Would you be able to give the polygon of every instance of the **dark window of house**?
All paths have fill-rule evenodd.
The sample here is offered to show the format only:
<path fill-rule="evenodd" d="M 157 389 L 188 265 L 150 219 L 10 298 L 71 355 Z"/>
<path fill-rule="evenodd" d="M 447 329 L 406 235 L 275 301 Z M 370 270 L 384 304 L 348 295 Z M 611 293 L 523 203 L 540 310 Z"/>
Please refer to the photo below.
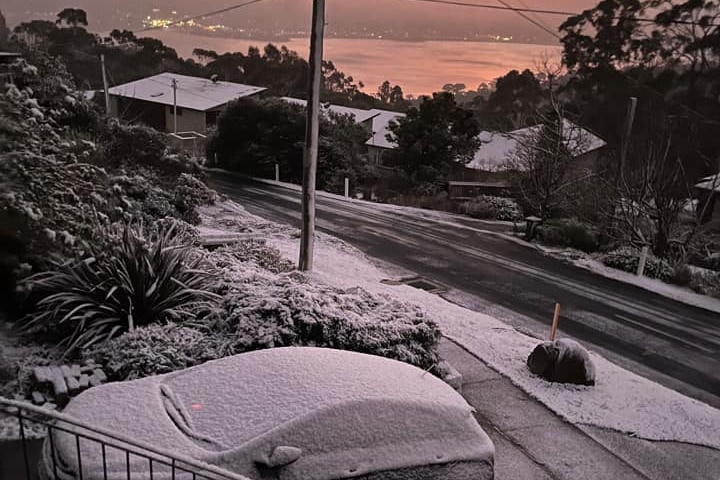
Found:
<path fill-rule="evenodd" d="M 219 114 L 219 111 L 210 111 L 206 113 L 206 126 L 215 126 L 217 123 L 218 118 Z"/>

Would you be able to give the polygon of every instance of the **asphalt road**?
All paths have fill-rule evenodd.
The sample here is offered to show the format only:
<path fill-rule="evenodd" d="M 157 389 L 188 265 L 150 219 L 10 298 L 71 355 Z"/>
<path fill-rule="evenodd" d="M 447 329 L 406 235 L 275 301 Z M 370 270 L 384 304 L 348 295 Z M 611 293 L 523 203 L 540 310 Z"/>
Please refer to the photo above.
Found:
<path fill-rule="evenodd" d="M 384 208 L 363 202 L 350 202 L 318 196 L 317 211 L 317 229 L 341 238 L 372 257 L 397 267 L 398 271 L 413 272 L 449 288 L 446 298 L 469 308 L 494 315 L 524 331 L 541 336 L 547 336 L 555 302 L 562 303 L 561 333 L 575 338 L 619 364 L 669 387 L 720 408 L 720 314 L 674 301 L 646 290 L 603 277 L 546 256 L 536 250 L 487 231 L 505 229 L 469 219 L 456 223 Z M 300 227 L 300 196 L 297 191 L 275 186 L 247 182 L 213 172 L 210 182 L 217 190 L 239 202 L 252 213 L 277 222 Z"/>

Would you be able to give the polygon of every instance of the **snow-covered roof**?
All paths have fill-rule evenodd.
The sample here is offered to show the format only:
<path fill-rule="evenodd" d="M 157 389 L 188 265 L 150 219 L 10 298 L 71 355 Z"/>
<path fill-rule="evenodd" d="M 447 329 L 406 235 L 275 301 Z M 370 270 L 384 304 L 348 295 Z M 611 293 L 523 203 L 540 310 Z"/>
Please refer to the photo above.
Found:
<path fill-rule="evenodd" d="M 325 112 L 332 112 L 339 115 L 350 115 L 357 123 L 361 123 L 367 120 L 373 115 L 371 111 L 349 107 L 335 105 L 327 103 L 321 103 L 321 109 Z M 299 99 L 291 97 L 281 97 L 281 100 L 289 103 L 306 107 L 307 101 L 303 99 Z"/>
<path fill-rule="evenodd" d="M 172 81 L 177 80 L 177 103 L 178 107 L 201 111 L 205 111 L 222 106 L 235 99 L 256 94 L 267 89 L 260 87 L 221 81 L 214 82 L 209 79 L 175 74 L 167 72 L 110 88 L 109 93 L 113 95 L 167 105 L 174 105 L 174 99 Z"/>
<path fill-rule="evenodd" d="M 388 149 L 396 148 L 395 144 L 387 140 L 387 136 L 390 132 L 389 127 L 390 123 L 400 118 L 405 117 L 406 114 L 378 109 L 367 110 L 341 106 L 326 103 L 321 105 L 324 111 L 331 111 L 338 114 L 347 115 L 351 115 L 357 123 L 372 122 L 372 135 L 365 145 Z M 290 97 L 282 97 L 281 99 L 287 102 L 302 106 L 306 106 L 306 100 L 298 99 Z"/>
<path fill-rule="evenodd" d="M 513 155 L 521 141 L 534 135 L 541 129 L 541 125 L 533 126 L 506 133 L 494 132 L 483 132 L 478 136 L 482 143 L 474 158 L 467 166 L 475 169 L 489 171 L 500 171 L 508 159 Z M 565 142 L 570 151 L 577 157 L 601 148 L 605 146 L 606 142 L 589 131 L 564 118 L 563 123 L 563 130 L 566 136 Z"/>
<path fill-rule="evenodd" d="M 267 457 L 276 446 L 283 445 L 302 449 L 298 460 L 283 469 L 289 478 L 342 478 L 373 472 L 437 463 L 437 457 L 446 462 L 469 461 L 492 464 L 494 449 L 490 440 L 473 418 L 471 406 L 448 385 L 436 377 L 408 364 L 375 356 L 330 349 L 291 347 L 256 351 L 214 361 L 182 371 L 134 381 L 108 384 L 88 390 L 71 400 L 64 413 L 94 425 L 111 428 L 119 434 L 191 457 L 252 478 L 259 478 L 256 463 Z M 72 469 L 77 456 L 74 440 L 59 434 L 56 449 Z M 83 450 L 83 468 L 97 468 L 103 460 L 98 449 L 86 441 Z M 125 464 L 121 456 L 118 468 L 124 468 Z"/>
<path fill-rule="evenodd" d="M 372 114 L 372 136 L 366 143 L 366 145 L 371 146 L 388 149 L 392 149 L 396 147 L 396 144 L 387 140 L 387 136 L 390 132 L 389 127 L 391 123 L 405 117 L 405 114 L 395 112 L 376 109 L 370 110 Z"/>
<path fill-rule="evenodd" d="M 695 185 L 695 188 L 703 190 L 713 191 L 716 192 L 720 192 L 720 173 L 718 174 L 712 175 L 704 178 L 700 180 L 700 182 Z"/>

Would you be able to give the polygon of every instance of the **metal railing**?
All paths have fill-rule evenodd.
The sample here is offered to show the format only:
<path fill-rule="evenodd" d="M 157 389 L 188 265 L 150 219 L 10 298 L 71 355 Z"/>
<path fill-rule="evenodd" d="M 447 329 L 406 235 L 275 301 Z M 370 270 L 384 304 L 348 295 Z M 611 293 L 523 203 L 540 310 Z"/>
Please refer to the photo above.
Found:
<path fill-rule="evenodd" d="M 92 426 L 62 413 L 37 407 L 33 405 L 0 397 L 0 419 L 9 417 L 17 419 L 21 458 L 7 458 L 0 461 L 14 461 L 20 465 L 12 474 L 12 480 L 34 480 L 38 478 L 52 480 L 122 480 L 249 480 L 248 478 L 209 464 L 152 446 L 99 427 Z M 41 458 L 37 465 L 32 465 L 31 458 L 34 449 L 37 457 L 37 439 L 39 434 L 44 434 L 45 439 L 40 453 Z M 17 471 L 22 471 L 19 477 Z"/>

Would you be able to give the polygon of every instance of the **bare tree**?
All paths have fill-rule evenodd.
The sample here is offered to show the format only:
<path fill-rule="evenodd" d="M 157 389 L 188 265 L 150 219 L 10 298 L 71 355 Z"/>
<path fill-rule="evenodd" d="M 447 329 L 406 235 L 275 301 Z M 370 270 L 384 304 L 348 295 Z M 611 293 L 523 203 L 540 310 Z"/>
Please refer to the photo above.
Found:
<path fill-rule="evenodd" d="M 579 171 L 573 167 L 573 160 L 587 150 L 588 132 L 566 120 L 562 108 L 553 101 L 550 113 L 540 116 L 540 124 L 514 137 L 518 145 L 515 151 L 506 163 L 505 168 L 510 174 L 512 185 L 519 195 L 519 199 L 526 209 L 538 215 L 544 220 L 550 218 L 571 204 L 572 191 L 577 185 L 591 177 L 595 173 Z"/>
<path fill-rule="evenodd" d="M 607 230 L 610 236 L 618 240 L 639 245 L 650 245 L 657 256 L 670 259 L 677 263 L 684 263 L 697 247 L 696 240 L 703 230 L 703 221 L 710 202 L 693 202 L 694 186 L 702 171 L 711 163 L 692 147 L 693 140 L 684 129 L 666 120 L 654 123 L 653 127 L 635 136 L 631 145 L 630 156 L 633 160 L 620 177 L 612 206 L 606 213 L 609 220 Z"/>

